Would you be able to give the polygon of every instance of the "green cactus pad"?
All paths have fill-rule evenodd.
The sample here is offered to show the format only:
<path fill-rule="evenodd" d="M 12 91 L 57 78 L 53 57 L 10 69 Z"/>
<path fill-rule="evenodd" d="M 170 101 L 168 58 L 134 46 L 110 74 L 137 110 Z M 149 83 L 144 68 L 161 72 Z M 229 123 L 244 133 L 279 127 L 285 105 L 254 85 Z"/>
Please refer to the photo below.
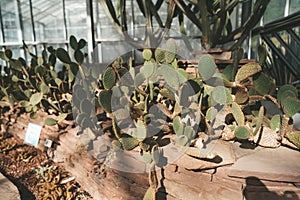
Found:
<path fill-rule="evenodd" d="M 267 51 L 265 45 L 260 45 L 259 44 L 258 49 L 259 63 L 262 64 L 266 61 L 267 55 Z"/>
<path fill-rule="evenodd" d="M 150 62 L 148 61 L 147 63 L 147 60 L 144 64 L 144 66 L 142 67 L 140 72 L 143 74 L 144 74 L 145 77 L 148 78 L 154 73 L 156 68 L 155 63 Z"/>
<path fill-rule="evenodd" d="M 235 102 L 233 102 L 232 105 L 232 113 L 236 121 L 239 126 L 244 126 L 244 119 L 245 121 L 244 117 L 245 118 L 240 106 Z"/>
<path fill-rule="evenodd" d="M 291 117 L 296 114 L 296 113 L 300 111 L 300 100 L 295 97 L 291 97 L 289 96 L 285 98 L 282 103 L 284 113 L 289 117 Z"/>
<path fill-rule="evenodd" d="M 99 105 L 103 108 L 105 112 L 110 113 L 112 112 L 111 105 L 111 100 L 112 92 L 109 90 L 104 90 L 100 92 L 99 95 L 98 99 Z"/>
<path fill-rule="evenodd" d="M 142 53 L 143 58 L 147 61 L 151 60 L 152 56 L 152 51 L 149 49 L 144 49 Z"/>
<path fill-rule="evenodd" d="M 168 98 L 173 101 L 175 101 L 175 97 L 174 93 L 170 91 L 170 90 L 166 88 L 163 88 L 159 91 L 162 96 Z"/>
<path fill-rule="evenodd" d="M 115 84 L 117 79 L 116 74 L 112 68 L 110 67 L 108 67 L 105 71 L 103 75 L 102 82 L 103 80 L 103 85 L 105 89 L 111 89 Z"/>
<path fill-rule="evenodd" d="M 145 82 L 146 78 L 144 74 L 143 73 L 140 73 L 136 74 L 136 75 L 134 79 L 134 84 L 136 88 L 137 88 L 143 84 Z"/>
<path fill-rule="evenodd" d="M 43 94 L 41 93 L 36 93 L 31 96 L 29 101 L 32 106 L 39 104 L 43 97 Z"/>
<path fill-rule="evenodd" d="M 261 71 L 262 69 L 260 65 L 260 64 L 253 62 L 252 63 L 248 63 L 242 66 L 238 71 L 236 75 L 235 80 L 236 82 L 240 82 L 253 75 Z"/>
<path fill-rule="evenodd" d="M 274 83 L 268 76 L 263 73 L 262 73 L 255 75 L 253 81 L 255 83 L 253 83 L 255 91 L 257 91 L 258 94 L 262 95 L 271 94 L 271 90 L 272 92 L 274 87 L 275 89 L 275 85 Z"/>
<path fill-rule="evenodd" d="M 298 92 L 296 88 L 294 86 L 290 85 L 285 85 L 281 87 L 280 86 L 277 96 L 278 102 L 281 103 L 283 99 L 284 99 L 289 96 L 290 97 L 296 97 L 298 96 Z"/>
<path fill-rule="evenodd" d="M 165 60 L 165 51 L 159 48 L 155 49 L 155 57 L 156 61 L 159 61 L 157 62 L 163 63 Z"/>
<path fill-rule="evenodd" d="M 173 120 L 173 127 L 175 134 L 176 132 L 177 137 L 178 137 L 184 134 L 184 126 L 182 122 L 181 121 L 180 117 L 178 116 L 176 116 Z"/>
<path fill-rule="evenodd" d="M 275 115 L 271 118 L 270 127 L 272 130 L 277 130 L 275 129 L 279 130 L 280 129 L 281 119 L 279 114 L 278 114 L 276 115 Z"/>
<path fill-rule="evenodd" d="M 295 133 L 291 132 L 293 133 L 288 133 L 286 137 L 287 137 L 289 141 L 293 143 L 299 150 L 300 148 L 300 135 L 299 133 Z"/>
<path fill-rule="evenodd" d="M 213 87 L 211 92 L 211 96 L 214 102 L 224 105 L 229 104 L 233 101 L 232 100 L 230 89 L 227 88 L 223 86 L 216 86 L 218 87 Z"/>
<path fill-rule="evenodd" d="M 59 60 L 64 63 L 70 64 L 71 62 L 71 60 L 69 55 L 66 50 L 65 50 L 62 48 L 58 48 L 56 51 L 56 55 Z"/>
<path fill-rule="evenodd" d="M 175 139 L 175 143 L 181 146 L 186 146 L 188 143 L 189 139 L 186 137 L 188 136 L 182 135 L 180 136 Z"/>
<path fill-rule="evenodd" d="M 180 82 L 179 79 L 179 75 L 175 69 L 174 71 L 174 69 L 171 65 L 167 64 L 161 64 L 163 65 L 159 68 L 158 69 L 157 74 L 163 76 L 166 82 L 172 89 L 177 90 L 179 89 Z"/>
<path fill-rule="evenodd" d="M 206 118 L 209 122 L 210 121 L 214 120 L 217 114 L 217 109 L 215 107 L 211 107 L 207 110 L 206 114 Z"/>
<path fill-rule="evenodd" d="M 77 40 L 75 36 L 71 35 L 69 40 L 70 44 L 71 47 L 75 50 L 79 49 L 78 48 L 78 44 Z"/>
<path fill-rule="evenodd" d="M 159 163 L 161 154 L 159 149 L 158 149 L 156 145 L 154 147 L 153 145 L 151 152 L 152 159 L 156 165 L 157 164 Z"/>
<path fill-rule="evenodd" d="M 184 135 L 190 140 L 194 139 L 195 135 L 196 135 L 195 132 L 191 126 L 186 126 L 184 129 Z"/>
<path fill-rule="evenodd" d="M 78 43 L 78 48 L 80 49 L 84 48 L 87 43 L 84 39 L 80 39 Z"/>
<path fill-rule="evenodd" d="M 236 88 L 237 90 L 235 94 L 235 98 L 234 101 L 239 104 L 243 104 L 244 103 L 249 99 L 249 95 L 248 91 L 244 88 L 241 88 L 240 87 Z"/>
<path fill-rule="evenodd" d="M 258 117 L 256 124 L 256 127 L 253 133 L 253 137 L 254 136 L 257 134 L 263 123 L 264 117 L 264 108 L 262 105 L 259 110 Z"/>
<path fill-rule="evenodd" d="M 80 50 L 76 50 L 74 53 L 75 60 L 80 64 L 82 64 L 84 60 L 84 55 Z"/>
<path fill-rule="evenodd" d="M 122 145 L 120 141 L 116 140 L 113 140 L 112 143 L 112 147 L 114 151 L 115 152 L 120 151 L 118 150 L 122 149 Z"/>
<path fill-rule="evenodd" d="M 209 79 L 215 74 L 217 67 L 214 60 L 211 56 L 207 55 L 201 57 L 198 63 L 198 72 L 200 76 L 201 76 L 203 80 L 207 80 Z"/>
<path fill-rule="evenodd" d="M 155 189 L 150 186 L 147 190 L 143 198 L 143 200 L 153 200 L 153 194 L 156 192 Z"/>
<path fill-rule="evenodd" d="M 251 131 L 248 127 L 244 126 L 238 126 L 235 131 L 235 137 L 239 139 L 248 139 L 250 137 L 251 133 Z"/>
<path fill-rule="evenodd" d="M 44 122 L 45 122 L 45 124 L 49 126 L 53 126 L 57 124 L 57 121 L 55 119 L 51 118 L 46 118 Z"/>
<path fill-rule="evenodd" d="M 122 134 L 119 140 L 122 145 L 122 146 L 124 150 L 128 150 L 129 151 L 133 149 L 139 145 L 139 141 L 133 137 L 127 134 Z"/>
<path fill-rule="evenodd" d="M 136 131 L 135 135 L 137 139 L 142 140 L 144 140 L 147 136 L 147 131 L 146 127 L 143 122 L 144 121 L 142 121 L 138 119 L 137 123 L 136 124 Z"/>

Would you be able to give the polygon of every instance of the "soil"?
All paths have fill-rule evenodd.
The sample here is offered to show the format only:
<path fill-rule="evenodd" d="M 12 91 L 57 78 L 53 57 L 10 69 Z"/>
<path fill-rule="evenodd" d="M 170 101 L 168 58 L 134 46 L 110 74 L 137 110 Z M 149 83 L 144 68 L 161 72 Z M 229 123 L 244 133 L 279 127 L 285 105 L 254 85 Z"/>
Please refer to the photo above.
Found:
<path fill-rule="evenodd" d="M 76 199 L 89 200 L 93 199 L 88 193 L 84 191 L 76 181 L 59 163 L 55 163 L 50 159 L 48 158 L 47 153 L 35 148 L 34 147 L 23 143 L 21 139 L 13 136 L 6 133 L 0 132 L 0 172 L 5 176 L 13 183 L 15 184 L 19 191 L 22 200 L 47 199 L 62 199 L 71 200 Z"/>

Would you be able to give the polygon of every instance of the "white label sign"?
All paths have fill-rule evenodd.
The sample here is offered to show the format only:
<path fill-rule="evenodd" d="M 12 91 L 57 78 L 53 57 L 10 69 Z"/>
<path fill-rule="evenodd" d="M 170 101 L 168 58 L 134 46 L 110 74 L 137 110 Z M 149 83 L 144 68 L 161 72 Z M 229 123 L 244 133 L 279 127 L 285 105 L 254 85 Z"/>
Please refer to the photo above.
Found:
<path fill-rule="evenodd" d="M 31 123 L 29 123 L 27 129 L 24 141 L 26 143 L 34 146 L 37 147 L 39 141 L 40 135 L 42 128 L 43 127 L 37 124 Z"/>

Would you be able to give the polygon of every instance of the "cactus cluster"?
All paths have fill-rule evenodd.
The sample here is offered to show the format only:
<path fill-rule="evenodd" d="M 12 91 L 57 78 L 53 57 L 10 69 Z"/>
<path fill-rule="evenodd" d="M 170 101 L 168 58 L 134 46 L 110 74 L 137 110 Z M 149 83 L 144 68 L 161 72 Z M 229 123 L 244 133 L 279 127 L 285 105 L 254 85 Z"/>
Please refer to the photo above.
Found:
<path fill-rule="evenodd" d="M 226 66 L 221 74 L 212 57 L 205 55 L 200 58 L 196 74 L 189 74 L 178 65 L 177 55 L 179 50 L 174 39 L 167 40 L 165 48 L 145 48 L 142 53 L 145 62 L 140 66 L 133 66 L 132 57 L 127 62 L 121 56 L 104 69 L 98 66 L 91 66 L 84 62 L 85 54 L 81 51 L 85 44 L 85 40 L 78 40 L 73 35 L 70 39 L 71 55 L 62 48 L 54 49 L 50 47 L 42 52 L 42 57 L 34 55 L 24 43 L 24 46 L 32 60 L 28 66 L 23 58 L 14 59 L 10 49 L 0 53 L 0 58 L 5 60 L 8 64 L 0 78 L 0 108 L 1 114 L 14 106 L 25 112 L 29 112 L 31 117 L 36 117 L 39 109 L 57 115 L 55 119 L 49 118 L 44 122 L 48 125 L 58 124 L 64 120 L 73 120 L 83 128 L 90 128 L 92 135 L 84 145 L 91 144 L 95 139 L 100 126 L 98 121 L 111 119 L 112 145 L 114 151 L 138 149 L 144 160 L 154 168 L 163 166 L 167 163 L 162 150 L 166 145 L 173 143 L 180 147 L 185 147 L 188 154 L 194 157 L 210 159 L 214 158 L 215 154 L 202 155 L 201 148 L 203 147 L 201 134 L 213 135 L 215 123 L 221 119 L 224 129 L 221 137 L 227 140 L 234 139 L 243 141 L 247 140 L 263 146 L 274 147 L 285 139 L 292 143 L 298 149 L 300 145 L 299 133 L 291 130 L 289 122 L 292 116 L 300 110 L 300 102 L 297 89 L 290 85 L 283 86 L 275 93 L 275 83 L 264 73 L 259 63 L 252 62 L 239 67 L 236 72 L 234 64 Z M 272 102 L 280 110 L 282 114 L 271 116 L 263 105 L 264 101 Z M 154 173 L 150 170 L 151 193 L 156 191 Z M 61 69 L 57 70 L 57 59 L 63 63 Z M 164 139 L 165 135 L 170 135 L 168 142 Z M 268 138 L 274 139 L 271 146 Z"/>

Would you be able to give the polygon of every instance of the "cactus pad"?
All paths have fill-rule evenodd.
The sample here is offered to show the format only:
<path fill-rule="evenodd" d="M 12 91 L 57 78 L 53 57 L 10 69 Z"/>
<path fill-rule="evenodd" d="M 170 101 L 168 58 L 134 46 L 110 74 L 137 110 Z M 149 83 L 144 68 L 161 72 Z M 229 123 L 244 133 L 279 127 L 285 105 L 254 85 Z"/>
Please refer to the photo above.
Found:
<path fill-rule="evenodd" d="M 112 112 L 111 105 L 111 100 L 112 92 L 109 90 L 104 90 L 99 93 L 99 95 L 98 99 L 99 105 L 106 111 L 104 112 L 110 113 Z"/>
<path fill-rule="evenodd" d="M 116 74 L 113 69 L 114 68 L 108 67 L 105 71 L 103 75 L 103 80 L 102 78 L 104 88 L 106 89 L 110 89 L 115 85 L 117 77 L 116 78 Z"/>
<path fill-rule="evenodd" d="M 142 53 L 143 58 L 147 61 L 149 61 L 152 57 L 152 53 L 151 49 L 144 49 Z"/>
<path fill-rule="evenodd" d="M 203 80 L 207 80 L 211 78 L 214 74 L 216 71 L 217 67 L 214 60 L 211 56 L 206 55 L 201 57 L 198 63 L 198 72 L 200 76 L 201 76 Z"/>
<path fill-rule="evenodd" d="M 242 111 L 240 106 L 235 102 L 233 102 L 232 105 L 232 113 L 236 121 L 239 126 L 243 126 L 244 124 L 244 115 Z"/>
<path fill-rule="evenodd" d="M 121 143 L 124 150 L 128 150 L 129 151 L 133 149 L 139 145 L 139 141 L 133 137 L 127 134 L 122 134 L 120 138 L 119 139 L 120 143 Z"/>
<path fill-rule="evenodd" d="M 244 126 L 238 126 L 235 131 L 235 137 L 239 139 L 248 139 L 250 137 L 251 133 L 251 131 L 248 127 Z"/>
<path fill-rule="evenodd" d="M 236 75 L 235 80 L 236 82 L 240 82 L 253 75 L 261 71 L 262 70 L 261 66 L 257 63 L 251 62 L 253 63 L 248 63 L 242 66 L 238 71 Z"/>

